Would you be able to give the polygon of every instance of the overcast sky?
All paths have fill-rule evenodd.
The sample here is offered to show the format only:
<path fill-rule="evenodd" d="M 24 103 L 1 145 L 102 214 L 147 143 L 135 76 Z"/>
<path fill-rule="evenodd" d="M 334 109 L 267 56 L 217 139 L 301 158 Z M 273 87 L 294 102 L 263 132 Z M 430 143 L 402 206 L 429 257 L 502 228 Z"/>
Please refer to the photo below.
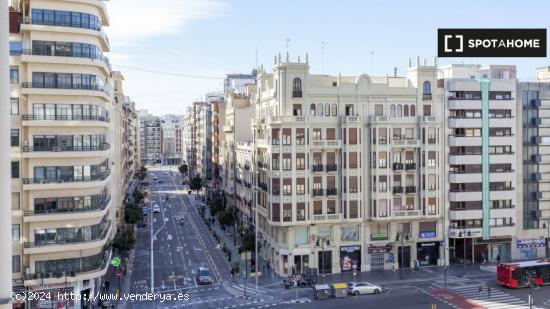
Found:
<path fill-rule="evenodd" d="M 360 0 L 352 1 L 298 0 L 261 1 L 243 0 L 226 1 L 218 0 L 114 0 L 108 2 L 111 25 L 107 30 L 110 37 L 112 51 L 110 55 L 113 69 L 122 71 L 125 77 L 124 92 L 135 100 L 139 109 L 145 108 L 158 115 L 169 113 L 183 113 L 185 107 L 194 100 L 203 97 L 206 92 L 220 90 L 225 73 L 248 73 L 255 67 L 257 50 L 259 63 L 270 71 L 274 53 L 286 53 L 286 38 L 290 39 L 289 48 L 292 59 L 309 52 L 312 73 L 322 73 L 322 42 L 324 42 L 324 73 L 331 74 L 357 75 L 364 73 L 374 75 L 393 74 L 393 68 L 398 67 L 398 74 L 404 74 L 409 59 L 419 57 L 431 59 L 437 52 L 437 28 L 550 28 L 550 0 L 533 0 L 528 3 L 516 0 L 464 0 L 460 1 Z M 469 58 L 459 59 L 440 59 L 440 63 L 518 64 L 518 76 L 523 79 L 532 78 L 534 68 L 550 65 L 549 58 L 520 59 L 516 58 Z M 191 75 L 208 78 L 181 77 L 177 75 Z M 169 76 L 152 72 L 175 73 Z"/>

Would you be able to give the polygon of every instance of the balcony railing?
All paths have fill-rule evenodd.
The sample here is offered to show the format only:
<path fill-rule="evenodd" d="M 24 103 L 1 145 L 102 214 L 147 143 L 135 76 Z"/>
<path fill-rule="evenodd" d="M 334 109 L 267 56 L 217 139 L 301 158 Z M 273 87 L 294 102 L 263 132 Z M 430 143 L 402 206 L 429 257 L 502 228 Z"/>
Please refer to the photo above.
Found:
<path fill-rule="evenodd" d="M 31 280 L 55 278 L 58 279 L 66 277 L 75 277 L 78 275 L 93 272 L 99 271 L 105 269 L 110 261 L 109 254 L 104 254 L 101 260 L 101 262 L 95 265 L 94 264 L 81 267 L 78 267 L 77 269 L 66 271 L 49 272 L 33 273 L 25 273 L 24 276 L 25 280 Z"/>
<path fill-rule="evenodd" d="M 423 94 L 422 99 L 422 100 L 426 101 L 427 100 L 431 100 L 432 98 L 432 94 Z"/>
<path fill-rule="evenodd" d="M 323 172 L 324 170 L 324 166 L 320 164 L 316 164 L 318 165 L 313 165 L 312 168 L 313 172 Z"/>
<path fill-rule="evenodd" d="M 261 183 L 260 182 L 259 187 L 265 191 L 267 191 L 267 184 L 263 183 Z"/>
<path fill-rule="evenodd" d="M 324 194 L 324 190 L 322 189 L 313 189 L 312 194 L 313 192 L 313 196 L 323 196 Z"/>
<path fill-rule="evenodd" d="M 24 55 L 43 56 L 62 57 L 78 58 L 85 59 L 93 59 L 102 61 L 111 71 L 111 65 L 107 57 L 103 55 L 99 54 L 91 54 L 87 56 L 82 56 L 72 55 L 72 53 L 60 53 L 54 50 L 40 49 L 23 49 L 21 53 Z"/>
<path fill-rule="evenodd" d="M 50 146 L 51 147 L 40 146 L 36 147 L 26 146 L 23 147 L 23 152 L 74 152 L 97 151 L 104 151 L 110 149 L 110 143 L 102 143 L 102 144 L 94 146 Z"/>
<path fill-rule="evenodd" d="M 75 178 L 59 179 L 52 179 L 46 178 L 42 179 L 28 178 L 23 179 L 23 183 L 27 185 L 34 184 L 41 184 L 64 183 L 84 182 L 93 181 L 101 181 L 106 179 L 110 174 L 110 170 L 106 170 L 106 171 L 99 173 L 95 175 L 84 177 L 76 179 Z"/>
<path fill-rule="evenodd" d="M 51 121 L 49 120 L 64 121 L 97 121 L 110 122 L 109 118 L 104 116 L 90 115 L 22 115 L 22 120 L 27 121 L 41 121 L 46 120 Z"/>
<path fill-rule="evenodd" d="M 416 163 L 406 163 L 405 166 L 405 170 L 412 170 L 416 169 Z"/>
<path fill-rule="evenodd" d="M 329 164 L 327 165 L 326 166 L 326 170 L 329 172 L 337 171 L 337 165 L 335 164 Z"/>
<path fill-rule="evenodd" d="M 53 89 L 76 90 L 90 90 L 103 92 L 108 94 L 104 87 L 99 85 L 90 85 L 82 84 L 64 83 L 54 82 L 50 83 L 42 82 L 22 82 L 22 88 L 28 88 L 49 89 Z"/>
<path fill-rule="evenodd" d="M 73 239 L 62 239 L 50 240 L 44 243 L 30 242 L 25 242 L 24 245 L 25 248 L 50 247 L 51 246 L 66 245 L 84 243 L 94 242 L 100 240 L 105 239 L 110 229 L 111 224 L 111 220 L 107 220 L 104 228 L 99 237 L 93 238 L 87 238 L 81 237 Z"/>
<path fill-rule="evenodd" d="M 416 193 L 416 186 L 406 186 L 406 190 L 405 188 L 406 193 Z"/>
<path fill-rule="evenodd" d="M 329 196 L 333 196 L 337 195 L 337 188 L 328 188 L 326 191 L 326 195 Z"/>
<path fill-rule="evenodd" d="M 393 163 L 393 169 L 394 171 L 398 171 L 403 170 L 403 164 L 401 163 Z"/>
<path fill-rule="evenodd" d="M 394 186 L 392 192 L 393 190 L 393 194 L 396 194 L 403 193 L 403 187 L 401 186 Z"/>
<path fill-rule="evenodd" d="M 24 212 L 24 216 L 43 215 L 69 214 L 74 213 L 84 213 L 104 210 L 110 202 L 111 196 L 107 196 L 106 199 L 101 202 L 97 203 L 93 203 L 90 207 L 82 207 L 64 208 L 60 208 L 44 210 L 29 210 Z"/>

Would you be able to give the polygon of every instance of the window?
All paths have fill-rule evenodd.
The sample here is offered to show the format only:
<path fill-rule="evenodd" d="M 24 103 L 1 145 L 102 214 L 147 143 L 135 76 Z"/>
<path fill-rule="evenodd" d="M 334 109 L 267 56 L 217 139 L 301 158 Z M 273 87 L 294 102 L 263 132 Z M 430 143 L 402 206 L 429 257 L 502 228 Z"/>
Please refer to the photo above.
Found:
<path fill-rule="evenodd" d="M 305 129 L 303 128 L 297 128 L 296 131 L 296 145 L 305 145 Z"/>
<path fill-rule="evenodd" d="M 337 139 L 335 137 L 336 132 L 335 128 L 327 128 L 326 131 L 326 140 L 333 140 Z"/>
<path fill-rule="evenodd" d="M 349 131 L 349 144 L 353 144 L 351 145 L 357 144 L 357 128 L 350 128 Z"/>
<path fill-rule="evenodd" d="M 313 209 L 314 215 L 321 215 L 323 213 L 322 210 L 322 201 L 315 200 L 313 203 Z"/>
<path fill-rule="evenodd" d="M 305 178 L 296 178 L 296 194 L 299 195 L 304 195 L 305 193 Z"/>
<path fill-rule="evenodd" d="M 331 104 L 327 103 L 325 105 L 325 116 L 330 116 L 330 105 Z"/>
<path fill-rule="evenodd" d="M 349 168 L 358 168 L 357 157 L 357 152 L 349 152 Z"/>
<path fill-rule="evenodd" d="M 278 203 L 273 203 L 272 206 L 272 211 L 271 213 L 272 221 L 279 222 L 280 220 L 280 204 Z"/>
<path fill-rule="evenodd" d="M 311 104 L 310 107 L 310 116 L 315 116 L 316 114 L 316 108 L 315 104 Z"/>
<path fill-rule="evenodd" d="M 12 224 L 12 242 L 19 242 L 20 240 L 20 225 L 18 224 Z"/>
<path fill-rule="evenodd" d="M 383 104 L 375 104 L 375 116 L 383 116 L 384 114 L 384 108 Z"/>
<path fill-rule="evenodd" d="M 334 103 L 332 104 L 331 115 L 333 116 L 337 116 L 337 107 L 336 103 Z"/>
<path fill-rule="evenodd" d="M 379 139 L 378 143 L 381 144 L 387 144 L 387 128 L 379 128 Z"/>
<path fill-rule="evenodd" d="M 349 192 L 352 193 L 357 193 L 358 191 L 358 176 L 350 176 L 349 179 Z"/>
<path fill-rule="evenodd" d="M 394 104 L 393 103 L 390 107 L 390 113 L 391 117 L 395 117 L 396 115 L 396 108 Z"/>
<path fill-rule="evenodd" d="M 292 155 L 288 153 L 284 153 L 283 155 L 282 164 L 282 169 L 285 170 L 291 170 L 292 168 Z"/>
<path fill-rule="evenodd" d="M 437 213 L 437 199 L 435 198 L 430 197 L 429 199 L 428 197 L 428 215 L 436 215 Z"/>
<path fill-rule="evenodd" d="M 16 192 L 14 192 L 13 194 L 12 192 L 11 203 L 12 203 L 11 208 L 13 210 L 19 210 L 20 208 L 20 193 Z"/>
<path fill-rule="evenodd" d="M 404 223 L 398 223 L 397 228 L 397 232 L 400 234 L 410 234 L 411 232 L 411 224 L 410 222 L 406 222 Z"/>
<path fill-rule="evenodd" d="M 16 256 L 12 256 L 12 273 L 17 273 L 21 272 L 21 265 L 20 261 L 21 261 L 20 255 L 14 255 Z"/>
<path fill-rule="evenodd" d="M 18 147 L 19 145 L 19 129 L 11 129 L 11 146 L 14 147 Z"/>
<path fill-rule="evenodd" d="M 279 129 L 272 129 L 272 145 L 279 145 Z"/>
<path fill-rule="evenodd" d="M 19 68 L 17 67 L 10 67 L 10 83 L 15 84 L 19 83 Z"/>
<path fill-rule="evenodd" d="M 292 195 L 292 179 L 288 178 L 284 178 L 286 179 L 283 179 L 283 195 Z"/>
<path fill-rule="evenodd" d="M 273 155 L 272 153 L 272 170 L 278 170 L 280 169 L 279 164 L 279 159 L 280 155 L 278 153 L 274 153 Z"/>
<path fill-rule="evenodd" d="M 19 115 L 19 99 L 17 98 L 10 98 L 11 110 L 11 115 Z"/>
<path fill-rule="evenodd" d="M 436 152 L 434 151 L 429 151 L 428 154 L 428 167 L 436 167 Z"/>
<path fill-rule="evenodd" d="M 300 78 L 294 78 L 293 83 L 293 97 L 296 98 L 301 98 L 302 96 L 302 82 Z"/>
<path fill-rule="evenodd" d="M 431 94 L 431 83 L 429 81 L 425 81 L 423 84 L 423 93 L 424 95 Z"/>
<path fill-rule="evenodd" d="M 408 105 L 404 105 L 403 115 L 404 117 L 408 117 L 409 115 L 409 109 Z"/>
<path fill-rule="evenodd" d="M 314 128 L 313 131 L 313 140 L 322 140 L 322 136 L 321 129 L 319 128 Z"/>
<path fill-rule="evenodd" d="M 305 221 L 306 217 L 306 214 L 305 203 L 297 203 L 296 212 L 296 220 L 299 221 Z M 306 240 L 304 241 L 298 241 L 299 237 L 298 238 L 299 233 L 298 232 L 300 228 L 296 228 L 296 234 L 297 232 L 296 239 L 296 244 L 305 244 L 307 243 L 307 227 L 302 228 L 306 230 Z"/>
<path fill-rule="evenodd" d="M 358 205 L 358 201 L 354 200 L 350 201 L 349 202 L 349 218 L 353 219 L 355 218 L 359 218 L 359 212 Z"/>
<path fill-rule="evenodd" d="M 302 105 L 300 104 L 293 104 L 293 115 L 296 116 L 302 116 Z"/>
<path fill-rule="evenodd" d="M 19 161 L 11 161 L 11 177 L 12 179 L 16 179 L 19 178 Z"/>
<path fill-rule="evenodd" d="M 382 192 L 386 192 L 387 190 L 387 177 L 386 175 L 383 175 L 379 176 L 379 191 Z"/>
<path fill-rule="evenodd" d="M 428 190 L 436 190 L 436 174 L 429 174 L 428 177 Z"/>
<path fill-rule="evenodd" d="M 397 108 L 397 117 L 402 117 L 402 105 L 398 105 Z"/>
<path fill-rule="evenodd" d="M 318 103 L 317 106 L 317 116 L 323 116 L 323 105 L 320 103 Z"/>
<path fill-rule="evenodd" d="M 387 152 L 380 152 L 379 154 L 378 163 L 379 161 L 378 167 L 382 168 L 386 168 L 387 166 Z"/>
<path fill-rule="evenodd" d="M 21 55 L 22 51 L 22 42 L 20 41 L 9 41 L 9 49 L 10 55 Z"/>
<path fill-rule="evenodd" d="M 377 223 L 379 224 L 374 224 L 370 226 L 371 236 L 371 240 L 375 241 L 378 240 L 387 240 L 389 235 L 389 230 L 388 223 Z"/>
<path fill-rule="evenodd" d="M 410 116 L 413 117 L 414 117 L 416 113 L 415 106 L 416 105 L 411 105 L 410 108 Z"/>
<path fill-rule="evenodd" d="M 423 105 L 423 116 L 431 116 L 432 112 L 431 114 L 431 105 Z"/>
<path fill-rule="evenodd" d="M 428 222 L 419 222 L 419 237 L 424 238 L 429 238 L 427 237 L 421 237 L 423 236 L 430 235 L 430 234 L 434 236 L 434 238 L 437 230 L 436 228 L 437 224 L 437 221 L 430 221 Z M 428 237 L 431 238 L 433 237 Z"/>
<path fill-rule="evenodd" d="M 279 195 L 280 193 L 280 179 L 278 178 L 273 178 L 272 181 L 272 191 L 271 191 L 273 195 Z"/>
<path fill-rule="evenodd" d="M 290 128 L 283 128 L 282 131 L 282 144 L 285 145 L 291 145 L 292 143 L 292 129 Z"/>
<path fill-rule="evenodd" d="M 305 168 L 305 154 L 303 153 L 297 153 L 296 156 L 296 169 L 299 170 L 304 170 Z"/>
<path fill-rule="evenodd" d="M 292 221 L 292 204 L 288 203 L 284 203 L 283 206 L 283 220 L 284 222 L 288 222 Z"/>

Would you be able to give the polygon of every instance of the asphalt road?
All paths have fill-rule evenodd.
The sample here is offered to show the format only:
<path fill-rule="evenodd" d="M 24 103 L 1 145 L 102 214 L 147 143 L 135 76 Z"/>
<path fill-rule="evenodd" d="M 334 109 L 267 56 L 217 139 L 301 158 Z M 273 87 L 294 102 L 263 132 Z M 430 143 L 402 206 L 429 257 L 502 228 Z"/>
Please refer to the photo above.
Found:
<path fill-rule="evenodd" d="M 427 273 L 422 279 L 408 281 L 392 280 L 383 284 L 384 292 L 378 295 L 349 296 L 343 299 L 313 300 L 311 288 L 286 290 L 278 284 L 261 287 L 259 291 L 248 291 L 251 296 L 261 298 L 261 302 L 240 298 L 243 294 L 243 281 L 231 278 L 229 266 L 197 211 L 200 204 L 193 194 L 189 196 L 181 183 L 181 178 L 175 167 L 156 167 L 149 170 L 148 179 L 150 184 L 149 203 L 150 211 L 155 204 L 160 207 L 161 213 L 148 213 L 148 227 L 138 228 L 132 268 L 129 272 L 130 290 L 122 292 L 136 294 L 150 292 L 177 297 L 178 293 L 188 295 L 188 300 L 172 301 L 127 301 L 122 304 L 121 308 L 193 308 L 202 309 L 219 308 L 223 309 L 236 308 L 370 308 L 432 308 L 433 303 L 438 308 L 458 308 L 448 303 L 447 296 L 433 292 L 444 289 L 443 275 Z M 528 289 L 513 290 L 497 287 L 494 278 L 494 274 L 482 271 L 468 271 L 467 277 L 451 273 L 448 277 L 447 287 L 450 291 L 446 290 L 467 299 L 479 298 L 489 304 L 488 308 L 525 308 L 529 293 Z M 550 308 L 550 285 L 533 291 L 536 308 Z M 214 282 L 208 285 L 199 286 L 195 278 L 196 271 L 200 266 L 209 268 Z M 489 298 L 471 292 L 480 285 L 491 286 L 493 295 Z M 309 302 L 304 304 L 292 303 L 297 300 Z"/>

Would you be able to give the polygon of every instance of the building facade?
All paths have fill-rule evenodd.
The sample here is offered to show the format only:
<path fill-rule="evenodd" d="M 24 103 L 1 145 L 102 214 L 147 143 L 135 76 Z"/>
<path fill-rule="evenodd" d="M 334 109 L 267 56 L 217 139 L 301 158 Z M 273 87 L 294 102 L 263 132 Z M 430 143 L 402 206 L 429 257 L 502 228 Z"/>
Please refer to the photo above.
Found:
<path fill-rule="evenodd" d="M 109 42 L 102 28 L 110 23 L 104 2 L 13 0 L 10 14 L 12 29 L 10 36 L 11 89 L 12 208 L 13 281 L 15 290 L 65 292 L 73 292 L 78 295 L 90 295 L 97 291 L 108 266 L 110 251 L 107 246 L 115 231 L 116 211 L 114 201 L 119 199 L 120 190 L 116 189 L 114 165 L 117 159 L 115 152 L 118 144 L 115 125 L 112 117 L 115 113 L 110 65 L 104 53 L 109 51 Z M 27 307 L 58 307 L 56 299 L 47 302 L 42 300 L 29 301 Z M 79 309 L 82 303 L 68 304 Z"/>
<path fill-rule="evenodd" d="M 410 267 L 416 259 L 423 265 L 444 265 L 445 251 L 440 244 L 445 238 L 443 189 L 439 185 L 443 169 L 442 90 L 429 86 L 429 92 L 423 90 L 424 84 L 437 85 L 437 65 L 410 65 L 406 77 L 374 77 L 366 75 L 348 77 L 310 74 L 307 56 L 304 61 L 291 62 L 288 57 L 284 60 L 275 56 L 273 72 L 267 73 L 261 68 L 258 73 L 254 128 L 254 154 L 257 173 L 259 226 L 263 241 L 261 253 L 278 274 L 302 273 L 308 267 L 317 268 L 320 273 L 336 273 L 360 270 L 392 269 L 392 267 Z"/>
<path fill-rule="evenodd" d="M 139 133 L 140 143 L 139 142 L 140 150 L 140 159 L 142 165 L 150 165 L 162 162 L 162 147 L 161 124 L 160 117 L 149 114 L 146 110 L 140 110 L 139 115 L 139 123 L 140 129 Z"/>

